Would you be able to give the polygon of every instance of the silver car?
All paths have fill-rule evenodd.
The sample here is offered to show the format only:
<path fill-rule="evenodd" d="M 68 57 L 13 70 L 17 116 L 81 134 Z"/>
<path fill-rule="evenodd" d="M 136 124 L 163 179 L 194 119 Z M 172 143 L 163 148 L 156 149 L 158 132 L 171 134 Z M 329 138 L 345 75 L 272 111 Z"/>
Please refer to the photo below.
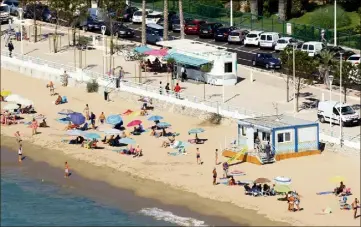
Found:
<path fill-rule="evenodd" d="M 248 30 L 244 29 L 239 29 L 231 31 L 228 37 L 228 43 L 230 44 L 234 43 L 243 44 L 244 40 L 246 36 L 249 32 Z"/>

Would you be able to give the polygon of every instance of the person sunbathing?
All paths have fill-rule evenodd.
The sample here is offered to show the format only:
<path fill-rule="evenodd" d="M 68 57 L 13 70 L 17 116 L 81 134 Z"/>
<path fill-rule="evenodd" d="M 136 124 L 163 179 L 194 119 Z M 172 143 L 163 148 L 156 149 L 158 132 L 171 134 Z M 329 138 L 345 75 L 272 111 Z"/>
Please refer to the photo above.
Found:
<path fill-rule="evenodd" d="M 58 105 L 62 103 L 62 98 L 59 94 L 55 102 L 55 105 Z"/>
<path fill-rule="evenodd" d="M 236 185 L 235 179 L 233 177 L 232 175 L 228 182 L 228 185 L 232 186 Z"/>
<path fill-rule="evenodd" d="M 47 123 L 45 119 L 43 119 L 43 120 L 39 125 L 39 127 L 43 128 L 48 127 Z"/>
<path fill-rule="evenodd" d="M 64 130 L 71 130 L 75 128 L 75 125 L 74 125 L 69 121 L 67 126 L 66 126 Z"/>
<path fill-rule="evenodd" d="M 159 137 L 166 136 L 167 134 L 166 130 L 164 129 L 166 128 L 162 128 L 162 130 L 159 134 Z"/>
<path fill-rule="evenodd" d="M 172 137 L 168 137 L 168 141 L 164 140 L 166 141 L 163 141 L 162 146 L 163 147 L 165 148 L 169 146 L 174 144 L 175 140 L 175 136 L 173 135 Z"/>
<path fill-rule="evenodd" d="M 114 139 L 114 135 L 110 135 L 112 136 L 107 140 L 105 142 L 106 144 L 110 144 L 113 139 Z"/>
<path fill-rule="evenodd" d="M 84 142 L 84 138 L 82 136 L 78 136 L 76 139 L 76 144 L 82 144 Z"/>
<path fill-rule="evenodd" d="M 344 192 L 343 191 L 346 187 L 341 180 L 340 185 L 340 186 L 335 188 L 334 191 L 334 193 L 337 197 L 340 193 Z"/>
<path fill-rule="evenodd" d="M 151 130 L 150 136 L 152 136 L 159 137 L 159 133 L 156 132 L 155 128 L 152 128 L 152 132 Z"/>

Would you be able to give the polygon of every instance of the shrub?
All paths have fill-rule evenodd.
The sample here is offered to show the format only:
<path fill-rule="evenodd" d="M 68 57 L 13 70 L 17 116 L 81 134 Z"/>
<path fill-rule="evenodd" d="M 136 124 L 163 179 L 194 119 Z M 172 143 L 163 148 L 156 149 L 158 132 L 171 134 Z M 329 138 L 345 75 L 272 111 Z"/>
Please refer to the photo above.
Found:
<path fill-rule="evenodd" d="M 89 93 L 93 93 L 98 92 L 99 86 L 98 82 L 94 79 L 92 81 L 88 82 L 87 83 L 87 92 Z"/>
<path fill-rule="evenodd" d="M 313 25 L 328 29 L 332 29 L 334 25 L 334 7 L 332 6 L 328 6 L 317 9 L 310 17 L 310 21 L 312 21 Z M 343 27 L 347 26 L 351 23 L 351 19 L 349 17 L 341 7 L 337 7 L 337 27 Z"/>

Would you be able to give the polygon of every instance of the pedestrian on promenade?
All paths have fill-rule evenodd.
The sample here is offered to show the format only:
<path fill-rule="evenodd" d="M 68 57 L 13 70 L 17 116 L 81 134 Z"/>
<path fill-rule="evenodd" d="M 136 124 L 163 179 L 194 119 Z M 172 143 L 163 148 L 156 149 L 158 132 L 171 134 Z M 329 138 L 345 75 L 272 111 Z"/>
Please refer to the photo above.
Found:
<path fill-rule="evenodd" d="M 174 91 L 176 94 L 176 98 L 180 99 L 178 98 L 180 98 L 180 93 L 179 95 L 181 88 L 178 83 L 177 83 L 174 89 Z"/>
<path fill-rule="evenodd" d="M 167 86 L 166 84 L 165 89 L 168 96 L 170 90 L 169 83 L 167 83 Z"/>
<path fill-rule="evenodd" d="M 14 47 L 12 42 L 11 39 L 8 45 L 9 55 L 9 57 L 12 57 L 12 52 L 14 49 Z"/>
<path fill-rule="evenodd" d="M 162 81 L 160 81 L 160 85 L 159 90 L 160 95 L 164 94 L 163 93 Z"/>
<path fill-rule="evenodd" d="M 215 167 L 214 166 L 213 173 L 213 185 L 216 185 L 218 183 L 216 182 L 217 176 L 217 172 Z"/>

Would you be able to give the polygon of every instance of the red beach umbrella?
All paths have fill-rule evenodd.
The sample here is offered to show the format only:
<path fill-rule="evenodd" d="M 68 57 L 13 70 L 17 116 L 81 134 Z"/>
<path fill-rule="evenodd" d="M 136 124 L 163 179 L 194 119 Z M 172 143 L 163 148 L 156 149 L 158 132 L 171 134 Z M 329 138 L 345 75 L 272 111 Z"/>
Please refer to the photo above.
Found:
<path fill-rule="evenodd" d="M 131 121 L 130 123 L 128 123 L 127 127 L 131 127 L 136 126 L 141 124 L 143 122 L 140 120 L 135 120 Z"/>

